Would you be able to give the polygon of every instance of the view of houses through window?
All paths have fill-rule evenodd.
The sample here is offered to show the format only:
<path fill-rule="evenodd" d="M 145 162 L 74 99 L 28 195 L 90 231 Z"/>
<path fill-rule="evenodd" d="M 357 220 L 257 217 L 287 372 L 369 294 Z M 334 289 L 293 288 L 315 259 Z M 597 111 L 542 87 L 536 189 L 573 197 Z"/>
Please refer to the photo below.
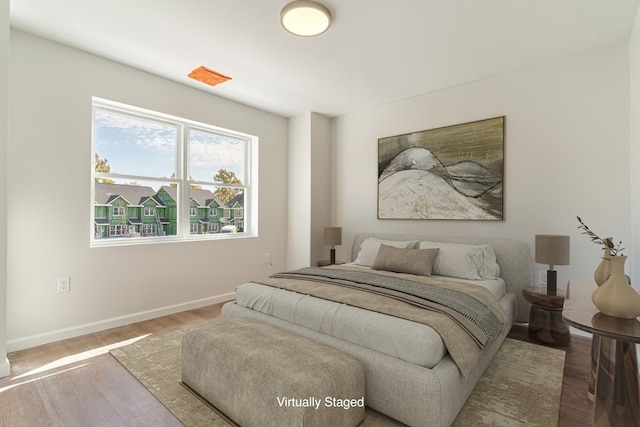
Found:
<path fill-rule="evenodd" d="M 109 243 L 117 239 L 191 239 L 227 233 L 244 233 L 250 212 L 245 211 L 247 197 L 250 190 L 250 146 L 254 137 L 182 119 L 101 100 L 93 99 L 93 135 L 92 190 L 93 214 L 92 243 L 97 244 Z"/>

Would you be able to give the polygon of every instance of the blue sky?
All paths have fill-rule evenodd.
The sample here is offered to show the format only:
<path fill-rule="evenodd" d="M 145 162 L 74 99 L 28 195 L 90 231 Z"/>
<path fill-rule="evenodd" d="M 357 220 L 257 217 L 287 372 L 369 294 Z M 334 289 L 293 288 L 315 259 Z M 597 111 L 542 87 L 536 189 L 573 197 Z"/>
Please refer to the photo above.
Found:
<path fill-rule="evenodd" d="M 112 173 L 149 176 L 150 177 L 169 177 L 175 172 L 178 128 L 170 124 L 134 118 L 98 110 L 95 116 L 95 150 L 101 159 L 107 159 Z M 244 162 L 247 144 L 244 140 L 194 129 L 189 131 L 189 176 L 198 181 L 213 181 L 213 176 L 222 168 L 235 172 L 236 176 L 242 180 L 244 172 L 242 166 Z"/>

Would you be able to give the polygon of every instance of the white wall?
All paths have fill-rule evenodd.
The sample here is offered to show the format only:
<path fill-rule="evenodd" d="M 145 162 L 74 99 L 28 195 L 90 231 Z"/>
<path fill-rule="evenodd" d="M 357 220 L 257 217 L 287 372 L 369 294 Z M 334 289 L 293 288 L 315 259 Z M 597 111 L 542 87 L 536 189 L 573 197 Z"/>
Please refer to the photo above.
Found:
<path fill-rule="evenodd" d="M 247 280 L 264 276 L 271 271 L 264 261 L 264 252 L 272 253 L 273 269 L 284 270 L 286 255 L 287 185 L 287 119 L 249 107 L 95 56 L 18 31 L 12 31 L 9 71 L 8 216 L 8 347 L 12 350 L 190 307 L 233 298 L 235 286 Z M 121 247 L 89 248 L 91 96 L 101 97 L 259 136 L 259 237 L 220 241 L 192 242 Z M 56 277 L 71 276 L 71 293 L 56 294 Z"/>
<path fill-rule="evenodd" d="M 630 255 L 633 260 L 640 258 L 640 8 L 636 15 L 634 27 L 630 38 L 629 47 L 629 54 L 630 70 L 629 74 L 630 94 L 630 162 L 631 184 L 631 223 L 632 245 Z M 634 286 L 640 289 L 640 263 L 636 262 L 631 262 L 629 272 L 631 276 L 636 278 Z"/>
<path fill-rule="evenodd" d="M 10 371 L 7 355 L 6 325 L 7 319 L 7 304 L 6 300 L 7 278 L 7 207 L 6 198 L 8 127 L 8 96 L 9 34 L 9 13 L 10 5 L 8 1 L 0 2 L 0 378 L 9 375 Z"/>
<path fill-rule="evenodd" d="M 289 136 L 289 205 L 288 239 L 287 246 L 288 250 L 287 269 L 295 269 L 317 264 L 318 259 L 328 259 L 329 247 L 324 247 L 324 226 L 334 225 L 331 220 L 331 119 L 317 113 L 307 112 L 290 119 Z"/>
<path fill-rule="evenodd" d="M 559 287 L 564 288 L 568 279 L 589 279 L 600 261 L 600 249 L 577 230 L 576 215 L 580 215 L 595 231 L 630 244 L 629 87 L 629 70 L 627 45 L 514 72 L 341 117 L 335 120 L 336 183 L 335 206 L 337 218 L 344 227 L 343 245 L 339 249 L 341 256 L 348 256 L 353 235 L 358 230 L 430 233 L 440 235 L 496 236 L 524 240 L 533 251 L 535 234 L 565 234 L 571 236 L 571 266 L 557 266 Z M 419 221 L 377 220 L 377 142 L 379 138 L 472 121 L 506 115 L 505 154 L 505 220 L 501 222 L 424 220 Z M 536 276 L 548 266 L 536 265 Z"/>
<path fill-rule="evenodd" d="M 331 217 L 331 120 L 324 116 L 313 112 L 311 124 L 312 141 L 311 154 L 311 167 L 312 179 L 310 191 L 312 195 L 311 206 L 311 249 L 309 264 L 313 266 L 317 265 L 317 261 L 329 259 L 330 246 L 324 246 L 324 226 L 340 226 L 340 224 L 333 223 Z"/>
<path fill-rule="evenodd" d="M 311 139 L 310 129 L 311 125 L 311 113 L 305 113 L 290 119 L 289 128 L 288 165 L 289 170 L 288 181 L 288 213 L 287 270 L 307 266 L 310 258 L 311 237 L 310 233 L 311 223 Z"/>

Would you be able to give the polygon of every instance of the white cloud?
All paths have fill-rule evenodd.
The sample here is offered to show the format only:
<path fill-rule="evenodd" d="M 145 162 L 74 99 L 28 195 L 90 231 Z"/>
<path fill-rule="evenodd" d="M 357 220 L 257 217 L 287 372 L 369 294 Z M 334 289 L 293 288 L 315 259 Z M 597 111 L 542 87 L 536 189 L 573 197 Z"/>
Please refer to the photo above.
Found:
<path fill-rule="evenodd" d="M 106 133 L 119 136 L 108 141 L 108 145 L 113 145 L 130 144 L 135 142 L 141 149 L 164 153 L 169 152 L 175 152 L 176 146 L 176 136 L 177 130 L 175 126 L 168 125 L 146 120 L 132 118 L 111 113 L 105 113 L 98 111 L 96 114 L 96 127 Z"/>
<path fill-rule="evenodd" d="M 216 135 L 197 132 L 192 132 L 190 144 L 190 165 L 193 167 L 208 167 L 216 168 L 237 166 L 243 164 L 245 156 L 246 142 L 242 140 Z"/>

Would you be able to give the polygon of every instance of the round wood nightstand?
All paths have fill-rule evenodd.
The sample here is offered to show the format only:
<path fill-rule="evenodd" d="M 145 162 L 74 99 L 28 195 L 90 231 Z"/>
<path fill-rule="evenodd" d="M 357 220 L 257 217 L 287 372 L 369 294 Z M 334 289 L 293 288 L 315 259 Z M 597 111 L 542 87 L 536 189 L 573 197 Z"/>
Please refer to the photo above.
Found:
<path fill-rule="evenodd" d="M 531 303 L 528 332 L 531 339 L 542 344 L 559 347 L 565 347 L 570 345 L 570 333 L 569 328 L 562 318 L 562 313 L 565 297 L 563 290 L 558 290 L 555 295 L 548 295 L 546 287 L 542 286 L 529 286 L 521 290 L 524 299 Z"/>

